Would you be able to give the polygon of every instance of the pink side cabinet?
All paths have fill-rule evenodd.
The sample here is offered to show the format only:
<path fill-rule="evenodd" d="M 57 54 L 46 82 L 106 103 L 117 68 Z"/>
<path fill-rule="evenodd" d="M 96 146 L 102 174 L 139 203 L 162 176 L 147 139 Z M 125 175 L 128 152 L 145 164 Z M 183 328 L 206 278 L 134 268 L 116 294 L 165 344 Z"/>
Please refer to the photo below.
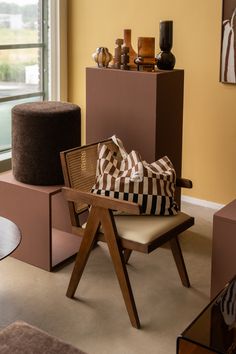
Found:
<path fill-rule="evenodd" d="M 212 264 L 211 287 L 211 298 L 214 298 L 225 285 L 229 281 L 235 276 L 236 272 L 236 199 L 214 214 L 213 221 L 213 229 L 212 252 Z"/>
<path fill-rule="evenodd" d="M 10 170 L 0 174 L 0 215 L 10 219 L 20 227 L 22 234 L 22 241 L 19 248 L 11 255 L 20 260 L 48 271 L 52 271 L 55 266 L 77 253 L 80 246 L 81 238 L 71 234 L 71 227 L 69 213 L 67 203 L 64 199 L 61 192 L 61 186 L 38 186 L 25 184 L 15 180 Z"/>

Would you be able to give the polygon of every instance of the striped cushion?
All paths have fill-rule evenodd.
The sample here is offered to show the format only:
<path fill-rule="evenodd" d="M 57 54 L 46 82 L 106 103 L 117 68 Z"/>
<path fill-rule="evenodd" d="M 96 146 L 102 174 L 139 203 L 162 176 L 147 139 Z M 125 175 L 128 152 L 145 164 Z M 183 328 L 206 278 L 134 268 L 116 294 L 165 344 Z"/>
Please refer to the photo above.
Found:
<path fill-rule="evenodd" d="M 98 149 L 98 156 L 96 178 L 96 182 L 91 191 L 97 194 L 138 203 L 141 207 L 142 214 L 153 215 L 176 215 L 178 208 L 174 199 L 176 175 L 173 165 L 167 156 L 164 157 L 150 164 L 142 160 L 138 152 L 132 151 L 128 154 L 125 150 L 122 143 L 119 139 L 115 138 L 115 141 L 119 147 L 122 158 L 119 158 L 115 152 L 110 150 L 108 146 L 104 144 L 99 144 Z"/>

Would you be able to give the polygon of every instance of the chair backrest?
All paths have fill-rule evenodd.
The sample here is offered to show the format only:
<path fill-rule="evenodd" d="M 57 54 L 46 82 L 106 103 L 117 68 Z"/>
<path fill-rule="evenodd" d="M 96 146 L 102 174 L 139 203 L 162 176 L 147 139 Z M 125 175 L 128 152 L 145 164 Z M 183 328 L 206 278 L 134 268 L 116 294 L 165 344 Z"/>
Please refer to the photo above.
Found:
<path fill-rule="evenodd" d="M 75 189 L 83 191 L 90 192 L 92 187 L 95 182 L 97 162 L 98 154 L 97 156 L 98 146 L 99 143 L 103 143 L 107 145 L 112 151 L 118 153 L 118 149 L 111 139 L 91 144 L 78 147 L 64 151 L 60 153 L 61 162 L 64 179 L 65 186 Z M 70 211 L 80 214 L 84 212 L 88 208 L 86 204 L 80 203 L 71 203 Z"/>

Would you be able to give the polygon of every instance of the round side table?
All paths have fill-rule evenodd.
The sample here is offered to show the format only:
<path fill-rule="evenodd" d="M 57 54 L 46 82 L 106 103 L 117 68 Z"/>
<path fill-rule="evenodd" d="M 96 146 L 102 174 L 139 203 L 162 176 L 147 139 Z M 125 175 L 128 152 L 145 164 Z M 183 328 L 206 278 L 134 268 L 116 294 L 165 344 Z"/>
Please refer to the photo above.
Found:
<path fill-rule="evenodd" d="M 10 220 L 6 218 L 2 217 L 0 217 L 0 260 L 10 255 L 19 245 L 21 241 L 21 232 L 17 225 L 15 224 Z"/>

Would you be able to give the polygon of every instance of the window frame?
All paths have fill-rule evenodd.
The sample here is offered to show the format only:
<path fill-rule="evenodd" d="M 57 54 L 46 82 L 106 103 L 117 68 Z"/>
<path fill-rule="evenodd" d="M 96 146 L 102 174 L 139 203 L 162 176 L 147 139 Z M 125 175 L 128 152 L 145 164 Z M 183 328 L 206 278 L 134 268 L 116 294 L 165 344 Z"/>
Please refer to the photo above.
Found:
<path fill-rule="evenodd" d="M 44 90 L 33 93 L 14 96 L 10 96 L 5 99 L 5 97 L 0 99 L 0 103 L 11 101 L 17 99 L 21 99 L 35 97 L 42 97 L 43 99 L 67 101 L 68 97 L 67 76 L 67 0 L 47 0 L 43 2 L 43 18 L 47 12 L 47 15 L 43 22 L 42 35 L 41 43 L 31 43 L 26 46 L 28 47 L 35 44 L 35 48 L 42 47 L 43 39 L 49 28 L 49 39 L 47 38 L 47 45 L 45 45 L 43 60 L 48 63 L 47 67 L 45 71 L 43 80 L 44 84 Z M 0 152 L 0 173 L 11 168 L 11 149 L 5 152 Z M 45 6 L 49 6 L 46 12 Z M 0 49 L 5 46 L 3 44 Z"/>
<path fill-rule="evenodd" d="M 42 74 L 42 90 L 33 92 L 32 93 L 12 95 L 3 97 L 0 97 L 0 104 L 6 102 L 23 99 L 35 97 L 40 97 L 44 100 L 48 98 L 48 88 L 47 90 L 48 82 L 47 78 L 49 73 L 48 62 L 48 41 L 47 28 L 49 28 L 48 17 L 49 0 L 41 0 L 41 10 L 42 14 L 41 31 L 41 40 L 39 43 L 35 43 L 7 44 L 0 45 L 0 50 L 24 49 L 35 48 L 42 48 L 42 61 L 40 71 Z"/>

